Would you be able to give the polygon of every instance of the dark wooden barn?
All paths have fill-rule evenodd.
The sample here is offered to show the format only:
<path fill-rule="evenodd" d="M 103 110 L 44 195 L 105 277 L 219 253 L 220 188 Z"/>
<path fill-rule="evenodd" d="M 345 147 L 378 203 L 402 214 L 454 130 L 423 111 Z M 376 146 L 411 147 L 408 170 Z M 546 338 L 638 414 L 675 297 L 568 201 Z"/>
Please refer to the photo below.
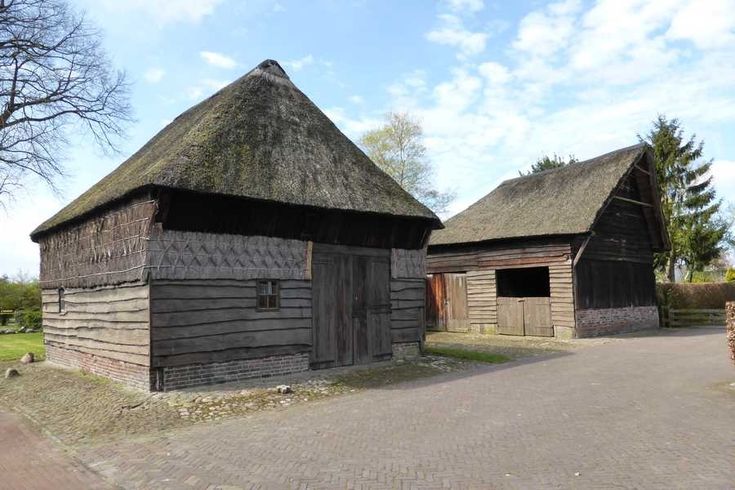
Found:
<path fill-rule="evenodd" d="M 296 87 L 276 62 L 268 60 L 219 92 L 179 116 L 123 164 L 35 230 L 31 238 L 40 244 L 45 342 L 49 361 L 81 368 L 146 389 L 163 390 L 385 359 L 417 350 L 424 335 L 425 250 L 431 231 L 442 226 L 438 218 L 379 169 Z"/>
<path fill-rule="evenodd" d="M 644 145 L 636 145 L 583 162 L 506 181 L 489 194 L 445 223 L 445 229 L 433 233 L 428 250 L 427 320 L 430 328 L 454 331 L 467 331 L 516 335 L 552 336 L 564 338 L 605 335 L 658 326 L 652 253 L 667 249 L 669 245 L 656 188 L 655 166 L 649 149 Z"/>

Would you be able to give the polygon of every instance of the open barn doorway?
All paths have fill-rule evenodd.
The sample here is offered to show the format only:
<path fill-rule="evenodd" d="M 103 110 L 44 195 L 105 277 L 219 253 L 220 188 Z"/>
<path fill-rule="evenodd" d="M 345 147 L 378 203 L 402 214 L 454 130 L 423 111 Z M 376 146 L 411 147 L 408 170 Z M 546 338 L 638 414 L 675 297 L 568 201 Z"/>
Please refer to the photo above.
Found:
<path fill-rule="evenodd" d="M 554 330 L 551 318 L 550 279 L 548 267 L 530 267 L 526 268 L 501 269 L 496 270 L 498 333 L 509 335 L 554 336 Z"/>

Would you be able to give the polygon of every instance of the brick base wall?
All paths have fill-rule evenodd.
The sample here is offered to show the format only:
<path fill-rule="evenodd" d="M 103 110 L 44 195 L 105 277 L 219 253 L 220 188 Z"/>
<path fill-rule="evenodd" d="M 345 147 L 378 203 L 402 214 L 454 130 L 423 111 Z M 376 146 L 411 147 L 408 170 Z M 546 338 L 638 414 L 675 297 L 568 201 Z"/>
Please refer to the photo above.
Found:
<path fill-rule="evenodd" d="M 218 363 L 201 364 L 172 367 L 159 368 L 155 370 L 156 380 L 153 385 L 154 389 L 166 391 L 190 387 L 215 384 L 303 372 L 309 370 L 309 353 L 304 353 L 286 356 L 274 356 L 262 358 L 230 361 Z"/>
<path fill-rule="evenodd" d="M 620 308 L 576 310 L 576 337 L 580 338 L 618 334 L 659 327 L 658 311 L 656 306 L 643 306 L 641 307 L 628 307 Z"/>
<path fill-rule="evenodd" d="M 402 359 L 419 356 L 421 353 L 420 346 L 418 342 L 410 342 L 408 343 L 396 343 L 392 344 L 393 352 L 393 359 Z"/>
<path fill-rule="evenodd" d="M 57 346 L 50 344 L 46 344 L 46 360 L 57 365 L 79 369 L 97 375 L 109 378 L 140 389 L 148 391 L 151 387 L 151 372 L 149 367 L 125 362 Z"/>

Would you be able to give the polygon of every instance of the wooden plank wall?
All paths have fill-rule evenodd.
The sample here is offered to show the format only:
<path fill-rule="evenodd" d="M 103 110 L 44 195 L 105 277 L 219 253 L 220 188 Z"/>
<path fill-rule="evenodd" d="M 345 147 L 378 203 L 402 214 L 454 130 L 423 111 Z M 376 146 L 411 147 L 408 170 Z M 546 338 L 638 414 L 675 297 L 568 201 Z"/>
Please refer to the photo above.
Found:
<path fill-rule="evenodd" d="M 312 342 L 311 324 L 312 312 L 311 280 L 280 280 L 281 308 L 276 311 L 260 311 L 256 309 L 256 280 L 213 280 L 156 281 L 151 286 L 152 357 L 154 367 L 173 366 L 292 354 L 310 351 Z"/>
<path fill-rule="evenodd" d="M 58 289 L 44 289 L 42 293 L 43 309 L 43 325 L 45 340 L 48 344 L 99 356 L 145 366 L 149 366 L 149 286 L 144 283 L 117 285 L 116 286 L 65 290 L 65 312 L 59 313 Z"/>
<path fill-rule="evenodd" d="M 497 315 L 495 273 L 496 269 L 523 267 L 549 267 L 552 310 L 552 320 L 555 326 L 574 328 L 574 291 L 572 269 L 572 254 L 570 242 L 560 240 L 545 241 L 521 241 L 514 243 L 489 244 L 480 246 L 456 247 L 430 247 L 427 259 L 427 269 L 429 273 L 452 272 L 466 271 L 468 275 L 468 302 L 470 310 L 470 321 L 472 326 L 493 326 L 497 324 Z"/>
<path fill-rule="evenodd" d="M 417 342 L 422 341 L 425 330 L 425 279 L 420 278 L 391 279 L 391 330 L 392 342 Z"/>

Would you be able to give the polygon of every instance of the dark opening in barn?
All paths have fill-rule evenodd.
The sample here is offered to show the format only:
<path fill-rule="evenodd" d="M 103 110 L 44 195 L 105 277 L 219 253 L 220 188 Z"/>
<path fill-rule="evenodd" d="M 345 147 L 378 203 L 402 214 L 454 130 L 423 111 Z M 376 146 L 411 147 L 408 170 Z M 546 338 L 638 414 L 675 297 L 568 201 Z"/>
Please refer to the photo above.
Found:
<path fill-rule="evenodd" d="M 498 292 L 498 296 L 507 297 L 550 297 L 550 290 L 549 267 L 533 267 L 531 268 L 501 269 L 496 271 L 496 276 Z"/>

